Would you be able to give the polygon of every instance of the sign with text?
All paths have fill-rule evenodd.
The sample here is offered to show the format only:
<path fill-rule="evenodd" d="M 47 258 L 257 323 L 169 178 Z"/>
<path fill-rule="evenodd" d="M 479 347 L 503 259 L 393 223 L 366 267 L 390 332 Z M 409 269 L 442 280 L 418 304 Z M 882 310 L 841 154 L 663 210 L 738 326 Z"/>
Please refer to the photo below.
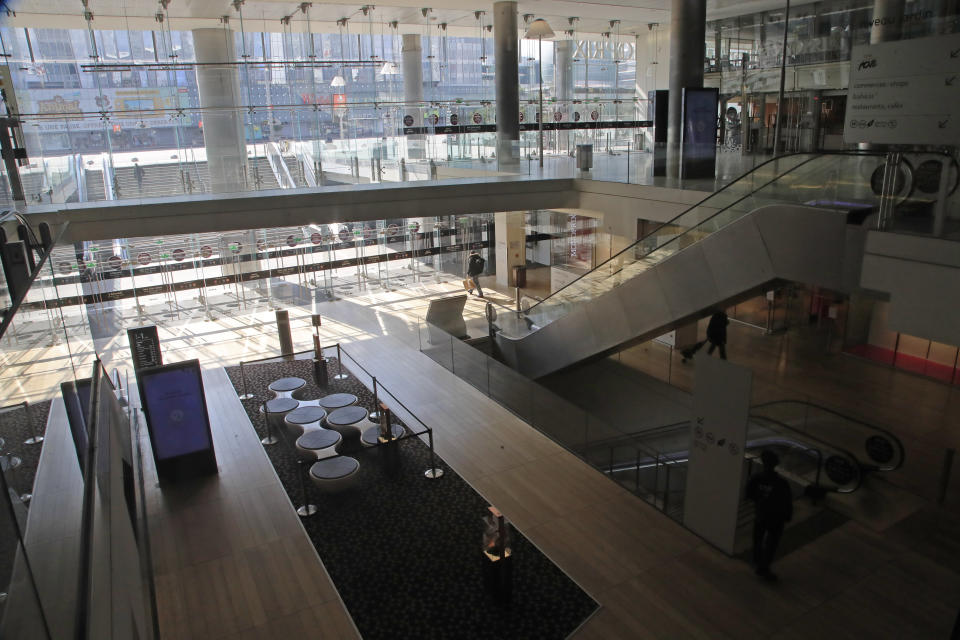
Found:
<path fill-rule="evenodd" d="M 850 81 L 843 140 L 848 143 L 911 144 L 955 144 L 960 142 L 960 33 L 853 47 L 851 55 Z"/>
<path fill-rule="evenodd" d="M 127 333 L 135 371 L 144 368 L 163 365 L 157 328 L 155 325 L 140 327 L 128 329 Z"/>
<path fill-rule="evenodd" d="M 740 498 L 747 423 L 751 396 L 752 372 L 748 369 L 701 352 L 695 360 L 695 373 L 692 421 L 685 496 L 683 524 L 728 554 L 733 554 Z"/>

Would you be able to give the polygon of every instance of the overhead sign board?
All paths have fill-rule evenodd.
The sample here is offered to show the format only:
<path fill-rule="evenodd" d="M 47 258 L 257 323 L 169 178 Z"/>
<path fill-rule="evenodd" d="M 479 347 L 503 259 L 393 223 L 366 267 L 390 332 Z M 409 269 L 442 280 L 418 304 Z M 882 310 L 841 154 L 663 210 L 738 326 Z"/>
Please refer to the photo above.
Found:
<path fill-rule="evenodd" d="M 853 47 L 851 57 L 850 81 L 844 130 L 844 141 L 848 143 L 911 144 L 957 144 L 960 140 L 960 33 Z"/>

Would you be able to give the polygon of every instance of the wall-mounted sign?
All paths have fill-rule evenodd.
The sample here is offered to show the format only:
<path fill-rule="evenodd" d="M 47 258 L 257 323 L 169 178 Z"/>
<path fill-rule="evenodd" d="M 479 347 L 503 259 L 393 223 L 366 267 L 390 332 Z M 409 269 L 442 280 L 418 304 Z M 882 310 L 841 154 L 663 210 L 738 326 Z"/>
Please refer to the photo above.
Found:
<path fill-rule="evenodd" d="M 848 143 L 911 144 L 957 144 L 960 140 L 960 33 L 853 47 L 851 52 L 850 79 L 843 140 Z"/>
<path fill-rule="evenodd" d="M 439 115 L 434 113 L 429 115 L 428 120 L 431 125 L 437 125 L 439 121 Z"/>
<path fill-rule="evenodd" d="M 474 124 L 481 124 L 483 120 L 482 116 L 479 112 L 475 112 L 472 117 Z"/>
<path fill-rule="evenodd" d="M 207 245 L 202 246 L 200 251 L 201 255 L 205 259 L 210 258 L 213 254 L 212 248 Z"/>
<path fill-rule="evenodd" d="M 414 117 L 408 114 L 403 117 L 403 121 L 404 125 L 408 127 L 413 125 L 414 123 Z"/>
<path fill-rule="evenodd" d="M 137 260 L 138 260 L 139 264 L 144 265 L 144 266 L 150 264 L 151 260 L 150 254 L 146 252 L 142 252 L 138 254 Z"/>
<path fill-rule="evenodd" d="M 122 259 L 118 256 L 115 255 L 108 258 L 108 264 L 111 269 L 115 271 L 119 271 L 122 265 Z"/>
<path fill-rule="evenodd" d="M 459 121 L 458 115 L 456 114 L 451 114 L 450 117 L 450 124 L 453 125 L 457 125 Z"/>
<path fill-rule="evenodd" d="M 590 116 L 592 121 L 593 120 L 594 121 L 598 120 L 599 116 L 599 112 L 596 110 L 592 110 Z"/>

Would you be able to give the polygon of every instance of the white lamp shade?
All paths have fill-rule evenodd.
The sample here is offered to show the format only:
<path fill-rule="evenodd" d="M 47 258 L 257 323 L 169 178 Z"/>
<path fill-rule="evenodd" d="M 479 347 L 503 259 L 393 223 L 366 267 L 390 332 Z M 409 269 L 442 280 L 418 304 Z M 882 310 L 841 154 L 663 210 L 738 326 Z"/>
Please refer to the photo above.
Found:
<path fill-rule="evenodd" d="M 398 75 L 399 71 L 395 62 L 387 61 L 383 65 L 379 72 L 382 75 Z"/>
<path fill-rule="evenodd" d="M 555 34 L 547 22 L 543 19 L 535 19 L 530 25 L 524 37 L 527 39 L 548 39 L 554 37 Z"/>
<path fill-rule="evenodd" d="M 342 87 L 346 84 L 344 79 L 342 75 L 339 74 L 334 77 L 330 83 L 332 87 Z"/>

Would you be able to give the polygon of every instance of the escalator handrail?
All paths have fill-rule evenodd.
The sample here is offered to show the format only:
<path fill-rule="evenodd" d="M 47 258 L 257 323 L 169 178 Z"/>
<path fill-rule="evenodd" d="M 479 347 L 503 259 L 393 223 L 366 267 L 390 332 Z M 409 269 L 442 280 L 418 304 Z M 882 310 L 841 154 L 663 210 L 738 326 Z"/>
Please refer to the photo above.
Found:
<path fill-rule="evenodd" d="M 889 437 L 895 444 L 900 454 L 898 464 L 890 468 L 883 468 L 884 471 L 891 471 L 901 467 L 905 459 L 905 451 L 901 441 L 897 436 L 888 430 L 857 418 L 852 417 L 840 412 L 807 400 L 785 399 L 754 405 L 751 409 L 761 409 L 772 405 L 792 403 L 804 405 L 835 415 L 845 420 L 859 424 L 867 428 L 881 433 Z"/>
<path fill-rule="evenodd" d="M 839 447 L 791 427 L 775 419 L 764 416 L 758 416 L 751 414 L 748 419 L 756 421 L 765 421 L 785 430 L 800 435 L 800 444 L 805 440 L 811 441 L 823 449 L 836 451 L 848 457 L 855 465 L 858 471 L 856 485 L 846 492 L 853 492 L 861 486 L 863 478 L 863 469 L 865 468 L 854 454 L 843 448 Z"/>
<path fill-rule="evenodd" d="M 673 224 L 681 217 L 699 207 L 715 196 L 726 190 L 759 169 L 771 163 L 788 157 L 802 155 L 810 155 L 811 157 L 779 174 L 742 197 L 720 209 L 713 214 L 699 222 L 698 225 L 705 223 L 721 213 L 745 200 L 784 176 L 816 159 L 826 156 L 839 155 L 871 157 L 878 157 L 884 155 L 878 152 L 864 151 L 851 151 L 847 152 L 836 152 L 798 153 L 784 154 L 770 159 L 753 168 L 700 201 L 686 209 L 670 220 L 660 225 L 644 236 L 629 245 L 609 258 L 550 294 L 528 309 L 527 314 L 565 289 L 620 257 L 626 252 L 631 250 L 662 228 Z M 661 249 L 684 235 L 684 233 L 673 237 L 649 251 L 645 255 L 650 254 Z"/>
<path fill-rule="evenodd" d="M 589 449 L 595 446 L 604 446 L 611 445 L 620 440 L 635 438 L 641 438 L 649 434 L 659 433 L 663 431 L 675 428 L 678 429 L 685 426 L 689 426 L 690 421 L 688 420 L 663 425 L 649 429 L 625 433 L 607 438 L 591 442 L 585 449 Z"/>

